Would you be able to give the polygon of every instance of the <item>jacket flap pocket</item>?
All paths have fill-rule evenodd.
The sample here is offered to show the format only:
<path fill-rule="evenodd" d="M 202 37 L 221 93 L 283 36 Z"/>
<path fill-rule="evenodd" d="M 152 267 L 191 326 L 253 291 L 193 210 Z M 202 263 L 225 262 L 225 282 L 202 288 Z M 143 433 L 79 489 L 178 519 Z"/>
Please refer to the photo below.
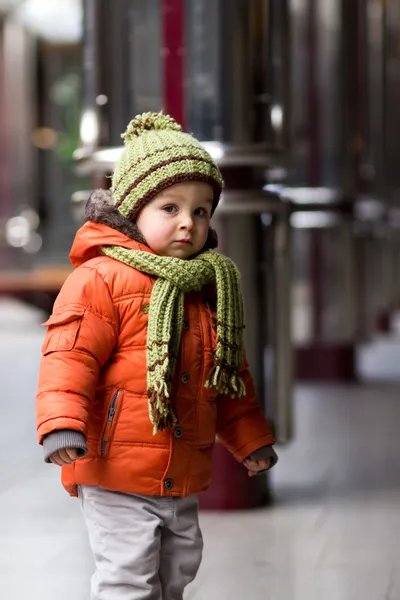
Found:
<path fill-rule="evenodd" d="M 86 311 L 86 308 L 82 306 L 76 306 L 74 307 L 70 307 L 63 310 L 58 311 L 52 314 L 47 321 L 46 321 L 41 325 L 48 327 L 52 325 L 57 325 L 66 324 L 79 318 L 83 316 Z"/>
<path fill-rule="evenodd" d="M 77 338 L 85 308 L 80 309 L 71 309 L 58 313 L 52 315 L 43 325 L 49 326 L 42 348 L 42 354 L 45 355 L 57 351 L 69 351 L 74 348 Z"/>

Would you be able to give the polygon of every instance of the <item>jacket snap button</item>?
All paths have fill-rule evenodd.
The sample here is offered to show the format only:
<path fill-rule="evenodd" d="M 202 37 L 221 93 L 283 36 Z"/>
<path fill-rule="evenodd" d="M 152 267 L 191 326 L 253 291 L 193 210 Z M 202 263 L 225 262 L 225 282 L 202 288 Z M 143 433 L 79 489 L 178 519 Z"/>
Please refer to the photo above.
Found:
<path fill-rule="evenodd" d="M 174 433 L 175 438 L 181 438 L 183 435 L 183 431 L 182 427 L 179 427 L 179 426 L 175 428 Z"/>
<path fill-rule="evenodd" d="M 187 383 L 189 382 L 190 378 L 190 374 L 186 372 L 182 374 L 182 379 L 181 377 L 182 382 L 186 384 Z"/>
<path fill-rule="evenodd" d="M 188 330 L 189 328 L 189 324 L 187 320 L 184 320 L 183 323 L 183 328 L 184 330 Z"/>
<path fill-rule="evenodd" d="M 169 478 L 164 481 L 164 486 L 166 490 L 171 490 L 173 486 L 173 482 L 172 479 Z"/>

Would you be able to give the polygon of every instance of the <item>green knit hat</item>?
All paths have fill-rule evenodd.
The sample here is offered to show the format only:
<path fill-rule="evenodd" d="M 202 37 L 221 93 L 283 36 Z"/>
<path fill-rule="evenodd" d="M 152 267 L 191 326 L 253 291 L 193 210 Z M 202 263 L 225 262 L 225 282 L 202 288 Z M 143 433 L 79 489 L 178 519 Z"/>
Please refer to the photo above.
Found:
<path fill-rule="evenodd" d="M 163 190 L 175 184 L 187 181 L 198 181 L 210 184 L 214 190 L 214 210 L 218 204 L 223 184 L 222 176 L 218 167 L 209 154 L 193 136 L 183 132 L 179 124 L 171 117 L 162 113 L 149 113 L 138 115 L 131 121 L 123 137 L 125 144 L 125 149 L 115 169 L 112 180 L 112 191 L 115 207 L 126 218 L 135 220 L 142 208 Z"/>

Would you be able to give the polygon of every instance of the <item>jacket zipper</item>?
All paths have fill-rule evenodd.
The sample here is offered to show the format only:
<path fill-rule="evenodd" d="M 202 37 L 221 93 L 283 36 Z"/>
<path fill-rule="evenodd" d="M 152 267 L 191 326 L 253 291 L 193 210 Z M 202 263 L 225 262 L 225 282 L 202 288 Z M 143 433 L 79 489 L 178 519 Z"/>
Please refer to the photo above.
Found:
<path fill-rule="evenodd" d="M 101 443 L 101 456 L 105 455 L 107 444 L 109 440 L 113 422 L 116 412 L 120 390 L 117 390 L 112 399 L 109 408 L 108 412 L 107 421 L 104 430 Z"/>

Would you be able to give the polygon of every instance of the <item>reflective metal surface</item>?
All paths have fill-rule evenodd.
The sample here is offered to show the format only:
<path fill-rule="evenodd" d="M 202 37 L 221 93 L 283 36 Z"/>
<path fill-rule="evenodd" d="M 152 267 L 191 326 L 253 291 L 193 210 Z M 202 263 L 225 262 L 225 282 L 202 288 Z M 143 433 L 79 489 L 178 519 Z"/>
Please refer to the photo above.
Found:
<path fill-rule="evenodd" d="M 273 392 L 269 399 L 268 414 L 275 426 L 275 434 L 279 443 L 285 443 L 291 440 L 294 432 L 293 411 L 293 354 L 292 331 L 292 232 L 289 219 L 289 207 L 273 217 L 271 225 L 272 257 L 270 249 L 269 255 L 270 265 L 270 279 L 267 283 L 267 292 L 270 305 L 269 344 L 267 356 L 270 362 L 269 367 Z"/>
<path fill-rule="evenodd" d="M 265 407 L 270 420 L 274 425 L 276 437 L 281 442 L 288 442 L 293 434 L 292 411 L 292 389 L 293 383 L 291 329 L 291 264 L 292 260 L 290 238 L 289 207 L 284 205 L 277 197 L 264 193 L 241 191 L 229 191 L 215 213 L 213 224 L 219 234 L 219 250 L 232 258 L 240 270 L 244 297 L 246 322 L 245 341 L 247 356 L 260 401 L 265 398 Z"/>
<path fill-rule="evenodd" d="M 270 147 L 283 149 L 288 145 L 289 53 L 288 25 L 289 20 L 286 0 L 235 0 L 191 0 L 186 2 L 187 27 L 186 50 L 187 119 L 189 128 L 200 140 L 217 140 L 223 143 L 233 143 L 245 146 L 257 141 L 267 142 Z"/>
<path fill-rule="evenodd" d="M 163 105 L 162 94 L 161 54 L 162 50 L 161 21 L 161 0 L 120 0 L 116 2 L 109 0 L 84 0 L 85 10 L 84 71 L 83 87 L 84 91 L 84 103 L 81 122 L 81 147 L 76 154 L 77 158 L 87 157 L 98 147 L 111 147 L 121 144 L 121 134 L 134 114 L 151 110 L 160 111 Z"/>

